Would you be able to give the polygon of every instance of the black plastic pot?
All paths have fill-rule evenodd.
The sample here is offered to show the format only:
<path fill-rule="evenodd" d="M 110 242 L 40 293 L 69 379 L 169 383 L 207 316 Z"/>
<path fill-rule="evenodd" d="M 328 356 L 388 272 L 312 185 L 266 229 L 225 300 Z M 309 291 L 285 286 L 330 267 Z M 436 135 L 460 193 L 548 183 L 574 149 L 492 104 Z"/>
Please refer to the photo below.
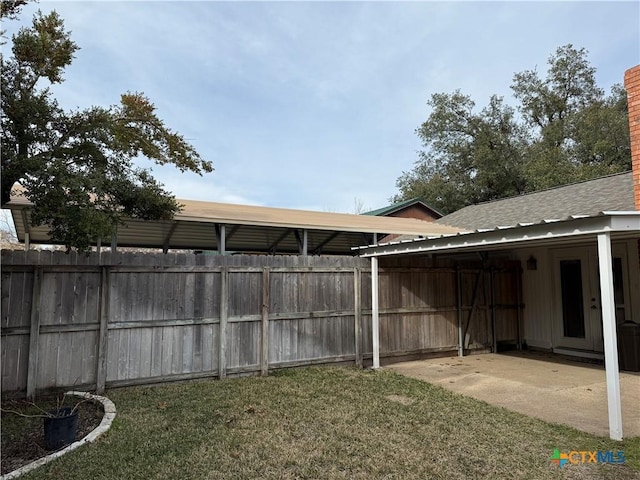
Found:
<path fill-rule="evenodd" d="M 66 446 L 74 442 L 75 440 L 77 428 L 78 412 L 74 411 L 72 407 L 61 407 L 63 408 L 53 410 L 48 413 L 53 416 L 44 418 L 44 435 L 45 447 L 49 450 L 57 450 Z"/>

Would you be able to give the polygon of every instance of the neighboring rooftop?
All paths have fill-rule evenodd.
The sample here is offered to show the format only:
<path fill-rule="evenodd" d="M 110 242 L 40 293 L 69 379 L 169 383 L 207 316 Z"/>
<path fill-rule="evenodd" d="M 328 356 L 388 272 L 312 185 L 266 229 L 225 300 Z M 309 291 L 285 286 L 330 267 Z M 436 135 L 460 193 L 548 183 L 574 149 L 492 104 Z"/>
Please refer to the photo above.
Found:
<path fill-rule="evenodd" d="M 417 207 L 426 210 L 435 218 L 439 218 L 443 216 L 441 212 L 426 203 L 419 198 L 415 198 L 397 203 L 381 208 L 363 213 L 363 215 L 374 216 L 388 216 L 411 207 Z"/>
<path fill-rule="evenodd" d="M 635 211 L 632 172 L 617 174 L 522 195 L 468 206 L 436 220 L 436 223 L 469 230 L 492 228 L 500 226 L 511 226 L 521 223 L 536 223 L 545 220 L 556 220 L 578 215 L 593 216 L 605 211 Z"/>

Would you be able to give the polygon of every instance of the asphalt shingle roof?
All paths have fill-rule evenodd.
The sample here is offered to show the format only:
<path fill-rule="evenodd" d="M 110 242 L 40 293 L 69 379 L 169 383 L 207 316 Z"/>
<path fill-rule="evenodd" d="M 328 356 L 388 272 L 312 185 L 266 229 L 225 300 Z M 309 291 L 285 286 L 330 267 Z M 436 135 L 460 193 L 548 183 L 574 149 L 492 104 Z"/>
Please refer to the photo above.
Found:
<path fill-rule="evenodd" d="M 519 223 L 533 223 L 555 219 L 565 219 L 573 215 L 595 215 L 603 211 L 635 211 L 632 172 L 626 172 L 527 194 L 494 201 L 471 205 L 438 219 L 436 223 L 472 230 L 515 225 Z"/>

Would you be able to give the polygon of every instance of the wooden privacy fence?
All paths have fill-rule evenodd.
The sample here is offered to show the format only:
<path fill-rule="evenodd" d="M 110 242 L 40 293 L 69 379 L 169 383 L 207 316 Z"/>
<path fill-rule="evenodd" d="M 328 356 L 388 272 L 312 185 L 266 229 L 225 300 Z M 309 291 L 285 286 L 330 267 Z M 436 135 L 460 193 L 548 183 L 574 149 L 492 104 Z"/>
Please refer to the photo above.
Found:
<path fill-rule="evenodd" d="M 396 357 L 426 353 L 456 351 L 466 353 L 473 351 L 497 351 L 503 348 L 519 348 L 521 341 L 522 304 L 521 297 L 521 270 L 519 262 L 501 260 L 490 264 L 460 261 L 453 259 L 440 259 L 437 263 L 429 258 L 402 257 L 398 258 L 381 258 L 379 274 L 380 344 L 381 357 Z M 371 352 L 371 321 L 363 325 L 366 352 Z"/>
<path fill-rule="evenodd" d="M 360 366 L 371 357 L 371 280 L 368 260 L 352 257 L 230 256 L 106 253 L 87 256 L 44 251 L 2 251 L 2 392 L 25 392 L 29 396 L 40 390 L 76 386 L 104 391 L 105 387 L 241 374 L 263 373 L 276 368 L 351 361 Z M 389 265 L 380 269 L 380 309 L 381 357 L 457 350 L 459 335 L 466 337 L 465 350 L 488 348 L 500 341 L 518 340 L 519 289 L 514 270 L 436 268 L 426 261 L 416 266 Z M 490 275 L 493 299 L 487 295 L 487 280 Z"/>

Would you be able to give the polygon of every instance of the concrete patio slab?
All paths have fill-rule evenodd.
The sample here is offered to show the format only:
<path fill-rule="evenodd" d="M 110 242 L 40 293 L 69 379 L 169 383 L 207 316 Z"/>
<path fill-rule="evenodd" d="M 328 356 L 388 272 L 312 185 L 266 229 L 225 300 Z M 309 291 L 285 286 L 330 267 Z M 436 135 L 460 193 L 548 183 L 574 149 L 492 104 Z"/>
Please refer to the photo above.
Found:
<path fill-rule="evenodd" d="M 583 431 L 602 436 L 609 437 L 605 372 L 603 366 L 570 360 L 550 353 L 524 351 L 495 354 L 485 354 L 462 357 L 448 357 L 399 363 L 384 367 L 404 375 L 419 379 L 474 398 L 549 422 L 567 425 Z M 623 436 L 627 438 L 640 435 L 640 374 L 631 372 L 620 372 L 620 383 L 622 402 Z"/>

